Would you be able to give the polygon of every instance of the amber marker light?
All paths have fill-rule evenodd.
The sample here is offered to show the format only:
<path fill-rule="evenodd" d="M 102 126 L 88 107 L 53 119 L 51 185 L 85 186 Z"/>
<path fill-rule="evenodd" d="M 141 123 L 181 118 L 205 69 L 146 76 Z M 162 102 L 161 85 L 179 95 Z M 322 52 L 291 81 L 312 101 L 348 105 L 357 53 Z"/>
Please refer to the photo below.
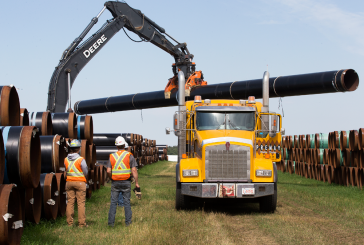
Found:
<path fill-rule="evenodd" d="M 197 103 L 201 103 L 202 101 L 202 99 L 200 95 L 196 95 L 194 99 L 194 102 Z"/>
<path fill-rule="evenodd" d="M 255 97 L 253 96 L 249 96 L 248 99 L 248 103 L 255 103 Z"/>

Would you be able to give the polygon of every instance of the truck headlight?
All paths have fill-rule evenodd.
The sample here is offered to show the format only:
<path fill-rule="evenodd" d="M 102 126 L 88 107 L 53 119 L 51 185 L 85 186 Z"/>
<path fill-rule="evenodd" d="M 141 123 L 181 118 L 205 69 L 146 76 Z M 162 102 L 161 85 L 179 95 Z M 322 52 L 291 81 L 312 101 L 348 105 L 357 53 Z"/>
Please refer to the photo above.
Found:
<path fill-rule="evenodd" d="M 193 169 L 191 170 L 184 170 L 182 171 L 183 177 L 195 177 L 199 175 L 197 174 L 199 174 L 197 169 Z"/>
<path fill-rule="evenodd" d="M 271 177 L 272 175 L 272 171 L 270 170 L 256 170 L 256 176 L 259 177 Z"/>

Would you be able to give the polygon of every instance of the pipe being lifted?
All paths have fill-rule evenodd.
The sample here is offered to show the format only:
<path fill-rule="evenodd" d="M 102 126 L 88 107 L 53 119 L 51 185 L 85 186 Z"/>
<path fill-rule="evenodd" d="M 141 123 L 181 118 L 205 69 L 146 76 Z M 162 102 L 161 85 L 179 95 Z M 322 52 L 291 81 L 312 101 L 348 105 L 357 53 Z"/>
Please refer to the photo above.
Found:
<path fill-rule="evenodd" d="M 352 69 L 341 69 L 341 70 L 298 75 L 284 76 L 269 78 L 269 92 L 270 98 L 278 97 L 308 95 L 341 92 L 355 91 L 359 84 L 359 78 L 357 73 Z M 76 102 L 74 106 L 74 111 L 78 114 L 90 114 L 141 109 L 145 109 L 161 107 L 178 106 L 177 94 L 179 90 L 173 89 L 169 100 L 164 98 L 164 90 L 151 92 L 134 94 L 80 101 Z M 256 99 L 262 98 L 262 79 L 254 79 L 256 80 L 239 81 L 227 83 L 215 84 L 193 88 L 189 97 L 186 97 L 186 100 L 193 100 L 195 95 L 201 95 L 203 99 L 246 99 L 250 96 L 255 96 Z"/>

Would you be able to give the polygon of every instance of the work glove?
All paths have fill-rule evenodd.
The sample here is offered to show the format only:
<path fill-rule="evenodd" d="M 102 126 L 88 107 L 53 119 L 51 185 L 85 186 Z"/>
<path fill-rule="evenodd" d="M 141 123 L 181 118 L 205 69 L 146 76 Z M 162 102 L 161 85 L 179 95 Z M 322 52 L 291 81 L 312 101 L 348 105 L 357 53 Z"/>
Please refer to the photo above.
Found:
<path fill-rule="evenodd" d="M 133 191 L 138 199 L 141 200 L 141 197 L 142 195 L 140 187 L 137 188 L 136 186 L 133 190 Z"/>
<path fill-rule="evenodd" d="M 135 179 L 132 175 L 131 180 L 131 184 L 135 183 Z"/>

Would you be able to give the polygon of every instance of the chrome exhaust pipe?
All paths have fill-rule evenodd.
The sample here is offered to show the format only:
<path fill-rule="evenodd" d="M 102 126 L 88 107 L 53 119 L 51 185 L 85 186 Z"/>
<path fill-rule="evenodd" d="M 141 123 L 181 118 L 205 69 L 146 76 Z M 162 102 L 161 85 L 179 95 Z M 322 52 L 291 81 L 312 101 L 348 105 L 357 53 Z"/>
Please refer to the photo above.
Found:
<path fill-rule="evenodd" d="M 262 107 L 261 111 L 264 113 L 268 113 L 269 111 L 269 76 L 270 76 L 268 71 L 265 71 L 263 75 L 262 86 L 263 107 Z M 262 130 L 269 130 L 269 115 L 262 115 Z"/>
<path fill-rule="evenodd" d="M 179 165 L 181 158 L 182 160 L 182 154 L 186 154 L 186 129 L 185 131 L 186 123 L 186 116 L 185 95 L 185 77 L 183 71 L 179 71 L 178 74 L 178 89 L 179 87 L 178 94 L 178 100 L 179 120 L 179 124 L 178 145 L 178 163 Z"/>

